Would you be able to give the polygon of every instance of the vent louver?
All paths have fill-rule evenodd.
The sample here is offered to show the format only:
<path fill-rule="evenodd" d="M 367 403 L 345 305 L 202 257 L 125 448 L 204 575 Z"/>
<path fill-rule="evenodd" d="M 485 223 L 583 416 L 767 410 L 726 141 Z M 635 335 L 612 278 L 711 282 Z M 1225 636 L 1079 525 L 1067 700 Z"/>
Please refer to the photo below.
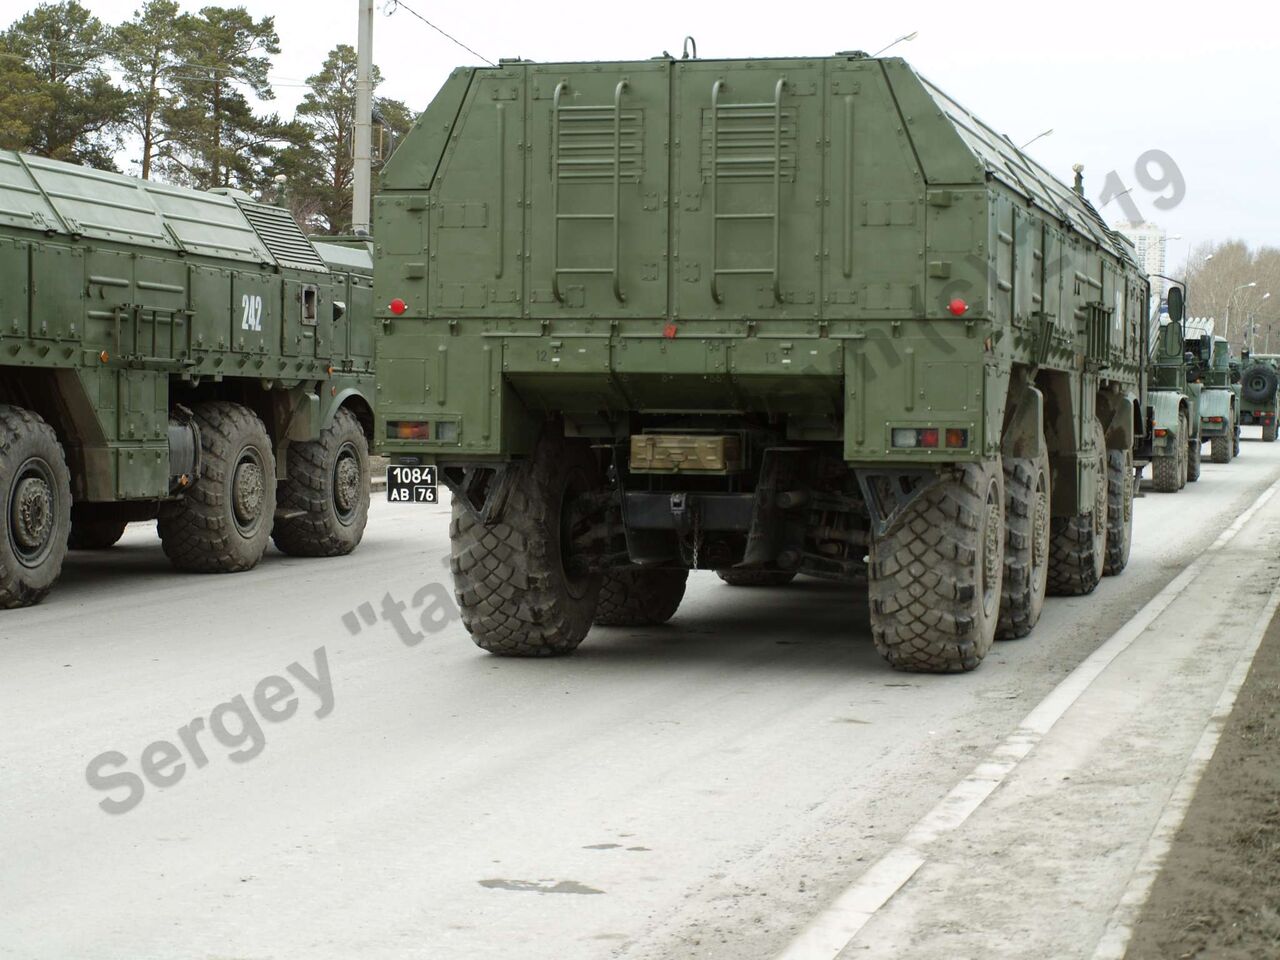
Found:
<path fill-rule="evenodd" d="M 286 210 L 237 198 L 237 203 L 267 249 L 281 266 L 323 273 L 329 273 L 326 264 Z"/>

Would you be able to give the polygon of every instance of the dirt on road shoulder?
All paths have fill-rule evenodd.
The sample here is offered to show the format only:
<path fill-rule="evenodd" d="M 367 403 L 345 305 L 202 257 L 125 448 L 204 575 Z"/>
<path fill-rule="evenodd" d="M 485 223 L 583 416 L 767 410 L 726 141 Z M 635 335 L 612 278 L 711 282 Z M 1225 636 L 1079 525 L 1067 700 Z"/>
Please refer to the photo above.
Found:
<path fill-rule="evenodd" d="M 1136 927 L 1125 960 L 1257 960 L 1280 957 L 1280 620 L 1278 616 L 1270 625 L 1234 709 Z"/>

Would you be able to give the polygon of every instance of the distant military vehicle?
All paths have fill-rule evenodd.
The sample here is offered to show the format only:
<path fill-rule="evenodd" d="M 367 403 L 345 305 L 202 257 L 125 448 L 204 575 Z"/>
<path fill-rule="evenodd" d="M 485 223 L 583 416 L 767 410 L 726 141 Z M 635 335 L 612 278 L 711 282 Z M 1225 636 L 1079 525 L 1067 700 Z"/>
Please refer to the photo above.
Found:
<path fill-rule="evenodd" d="M 1274 442 L 1277 437 L 1277 423 L 1280 418 L 1280 404 L 1277 387 L 1280 355 L 1247 353 L 1242 357 L 1240 377 L 1241 397 L 1240 419 L 1242 424 L 1260 425 L 1262 429 L 1262 439 L 1266 442 Z"/>
<path fill-rule="evenodd" d="M 1185 291 L 1176 284 L 1169 291 L 1167 315 L 1155 314 L 1148 339 L 1149 357 L 1146 386 L 1146 421 L 1148 429 L 1138 437 L 1136 456 L 1151 463 L 1153 487 L 1159 492 L 1172 493 L 1199 479 L 1202 447 L 1200 408 L 1201 385 L 1188 374 L 1195 358 L 1185 350 Z"/>
<path fill-rule="evenodd" d="M 782 584 L 798 573 L 869 584 L 872 637 L 883 656 L 902 670 L 959 671 L 977 667 L 996 637 L 1023 637 L 1037 623 L 1045 593 L 1084 594 L 1126 565 L 1131 539 L 1134 435 L 1144 422 L 1138 393 L 1149 286 L 1129 251 L 1076 188 L 1067 186 L 900 60 L 849 54 L 830 58 L 534 64 L 456 70 L 384 169 L 375 222 L 379 378 L 376 441 L 401 469 L 435 468 L 453 493 L 452 566 L 464 622 L 478 646 L 500 655 L 539 656 L 571 652 L 593 624 L 661 623 L 677 611 L 690 569 L 717 570 L 731 585 Z"/>
<path fill-rule="evenodd" d="M 198 192 L 9 152 L 0 152 L 0 508 L 0 608 L 38 603 L 56 582 L 68 547 L 92 549 L 114 545 L 130 521 L 157 517 L 164 552 L 179 569 L 222 572 L 253 568 L 271 538 L 287 554 L 317 556 L 346 553 L 359 544 L 367 518 L 368 440 L 372 427 L 371 261 L 367 251 L 308 242 L 287 211 L 255 202 L 244 194 Z"/>
<path fill-rule="evenodd" d="M 1212 462 L 1222 464 L 1229 463 L 1239 452 L 1239 395 L 1232 378 L 1229 345 L 1225 338 L 1214 335 L 1212 319 L 1196 320 L 1187 322 L 1184 347 L 1191 363 L 1189 379 L 1201 385 L 1200 416 L 1202 437 L 1210 443 Z"/>

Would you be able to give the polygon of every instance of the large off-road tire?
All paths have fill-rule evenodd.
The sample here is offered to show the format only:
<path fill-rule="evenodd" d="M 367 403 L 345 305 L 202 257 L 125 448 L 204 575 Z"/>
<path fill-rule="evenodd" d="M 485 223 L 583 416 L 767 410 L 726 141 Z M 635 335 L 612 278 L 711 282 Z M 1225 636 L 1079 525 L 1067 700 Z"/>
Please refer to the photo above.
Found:
<path fill-rule="evenodd" d="M 350 554 L 361 541 L 368 517 L 370 493 L 367 439 L 357 418 L 348 409 L 340 409 L 331 423 L 315 441 L 290 444 L 289 450 L 289 476 L 278 485 L 277 505 L 285 515 L 275 521 L 272 537 L 277 547 L 286 554 L 307 557 L 330 557 Z"/>
<path fill-rule="evenodd" d="M 104 517 L 77 517 L 73 511 L 68 545 L 70 550 L 103 550 L 114 546 L 122 537 L 127 526 L 127 521 Z"/>
<path fill-rule="evenodd" d="M 1186 477 L 1187 482 L 1196 482 L 1200 478 L 1202 459 L 1202 441 L 1197 438 L 1189 441 L 1187 458 Z"/>
<path fill-rule="evenodd" d="M 59 576 L 67 550 L 71 504 L 70 477 L 63 450 L 52 428 L 40 417 L 22 408 L 0 404 L 0 523 L 0 608 L 14 608 L 37 604 L 47 595 Z"/>
<path fill-rule="evenodd" d="M 999 461 L 987 463 L 955 465 L 940 480 L 910 503 L 900 521 L 884 537 L 873 537 L 870 547 L 869 582 L 870 615 L 873 638 L 879 652 L 895 669 L 936 673 L 968 671 L 977 667 L 992 646 L 999 618 L 1005 536 L 1003 476 Z"/>
<path fill-rule="evenodd" d="M 688 571 L 683 569 L 645 568 L 612 568 L 604 573 L 594 622 L 601 625 L 618 626 L 645 626 L 666 623 L 676 613 L 685 593 Z"/>
<path fill-rule="evenodd" d="M 1005 525 L 1004 568 L 997 639 L 1018 639 L 1028 635 L 1039 619 L 1047 592 L 1048 546 L 1050 519 L 1050 475 L 1047 448 L 1042 441 L 1042 454 L 1037 458 L 1005 458 L 1003 462 L 1005 501 Z"/>
<path fill-rule="evenodd" d="M 245 571 L 258 565 L 270 537 L 276 500 L 275 453 L 262 421 L 248 408 L 228 401 L 210 401 L 197 406 L 193 412 L 201 440 L 201 475 L 181 499 L 161 505 L 157 526 L 164 552 L 174 566 L 182 570 L 221 573 Z"/>
<path fill-rule="evenodd" d="M 1115 576 L 1122 572 L 1127 565 L 1131 550 L 1133 522 L 1133 458 L 1131 449 L 1107 451 L 1107 486 L 1108 490 L 1106 552 L 1103 572 L 1105 576 Z"/>
<path fill-rule="evenodd" d="M 1274 442 L 1277 438 L 1277 421 L 1273 420 L 1262 425 L 1262 440 L 1265 442 Z"/>
<path fill-rule="evenodd" d="M 1232 458 L 1232 438 L 1226 435 L 1213 437 L 1210 442 L 1212 462 L 1216 464 L 1228 464 Z"/>
<path fill-rule="evenodd" d="M 1100 581 L 1104 569 L 1108 523 L 1107 518 L 1108 493 L 1105 440 L 1101 424 L 1095 419 L 1093 425 L 1095 493 L 1093 509 L 1070 516 L 1052 518 L 1050 532 L 1049 591 L 1053 595 L 1075 596 L 1091 593 Z M 1185 471 L 1185 459 L 1179 457 L 1182 466 Z"/>
<path fill-rule="evenodd" d="M 484 526 L 457 496 L 453 499 L 451 527 L 451 569 L 463 622 L 476 645 L 494 654 L 525 657 L 561 655 L 573 651 L 585 637 L 596 614 L 603 579 L 601 574 L 569 570 L 562 544 L 572 534 L 573 514 L 569 507 L 574 497 L 600 487 L 600 470 L 586 443 L 548 434 L 539 442 L 530 460 L 510 465 L 515 472 L 500 520 Z"/>
<path fill-rule="evenodd" d="M 716 571 L 716 575 L 726 584 L 739 587 L 777 587 L 784 586 L 792 582 L 797 574 L 793 571 L 753 569 L 741 569 L 729 568 Z"/>

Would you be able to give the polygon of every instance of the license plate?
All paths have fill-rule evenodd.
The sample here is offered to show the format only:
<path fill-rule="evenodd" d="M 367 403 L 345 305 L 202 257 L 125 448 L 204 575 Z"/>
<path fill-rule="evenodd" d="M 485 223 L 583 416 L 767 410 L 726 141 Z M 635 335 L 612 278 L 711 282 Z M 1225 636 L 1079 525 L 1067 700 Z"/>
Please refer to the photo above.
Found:
<path fill-rule="evenodd" d="M 432 466 L 389 465 L 387 469 L 387 498 L 389 502 L 431 504 L 438 503 L 436 468 Z"/>

